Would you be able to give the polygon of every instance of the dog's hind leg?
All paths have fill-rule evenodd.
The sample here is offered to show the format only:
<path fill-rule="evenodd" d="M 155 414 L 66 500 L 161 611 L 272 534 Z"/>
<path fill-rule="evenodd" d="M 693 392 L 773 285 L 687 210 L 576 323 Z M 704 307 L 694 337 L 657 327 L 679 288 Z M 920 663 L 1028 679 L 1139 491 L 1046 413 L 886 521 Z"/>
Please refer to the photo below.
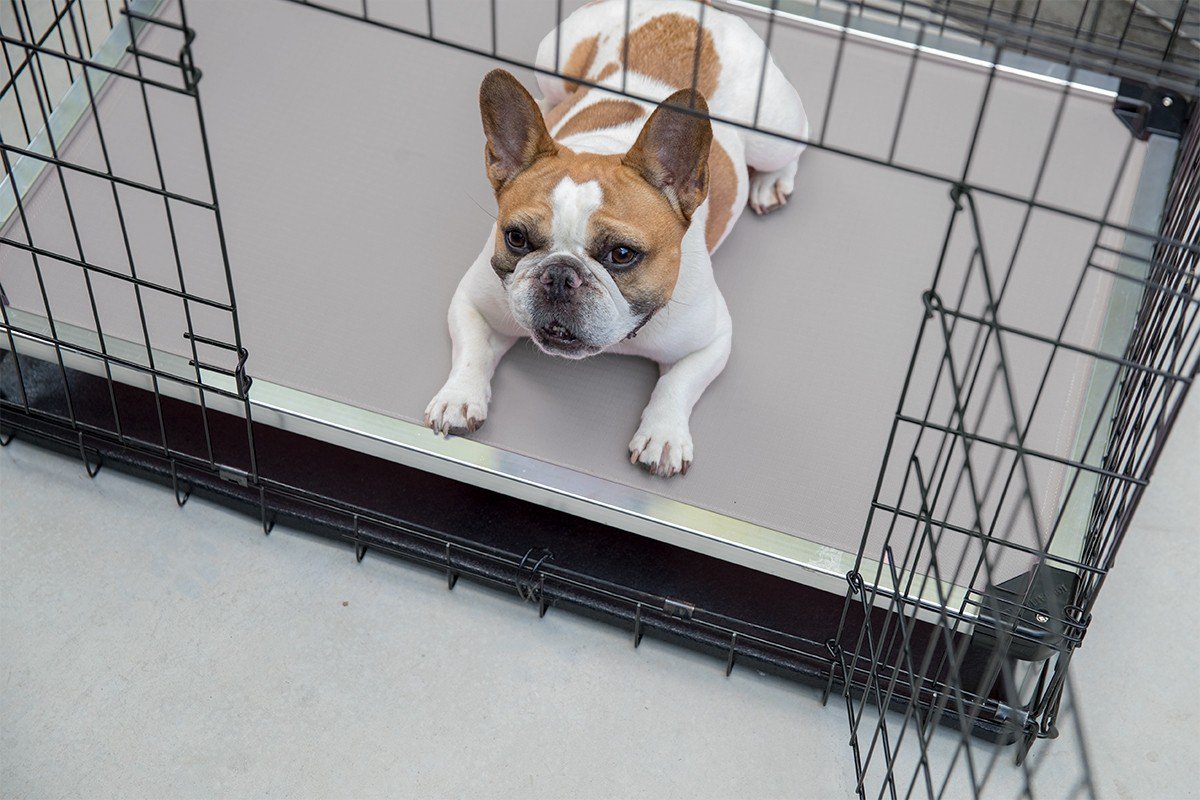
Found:
<path fill-rule="evenodd" d="M 792 139 L 807 139 L 809 132 L 808 120 L 797 92 L 784 76 L 772 59 L 769 59 L 764 77 L 756 127 L 760 131 L 770 131 L 788 138 L 753 132 L 747 134 L 745 152 L 747 165 L 750 169 L 749 205 L 757 214 L 765 214 L 784 205 L 794 190 L 799 157 L 806 145 Z"/>

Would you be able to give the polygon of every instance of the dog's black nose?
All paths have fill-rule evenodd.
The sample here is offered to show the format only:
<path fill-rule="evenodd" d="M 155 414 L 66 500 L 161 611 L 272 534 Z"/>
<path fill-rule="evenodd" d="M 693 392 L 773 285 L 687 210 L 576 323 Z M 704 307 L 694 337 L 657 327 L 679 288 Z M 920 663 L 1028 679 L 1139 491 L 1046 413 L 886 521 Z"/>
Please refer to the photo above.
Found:
<path fill-rule="evenodd" d="M 577 289 L 582 283 L 582 278 L 578 270 L 571 265 L 560 263 L 553 263 L 542 272 L 540 279 L 547 297 L 550 301 L 568 301 L 572 299 Z"/>

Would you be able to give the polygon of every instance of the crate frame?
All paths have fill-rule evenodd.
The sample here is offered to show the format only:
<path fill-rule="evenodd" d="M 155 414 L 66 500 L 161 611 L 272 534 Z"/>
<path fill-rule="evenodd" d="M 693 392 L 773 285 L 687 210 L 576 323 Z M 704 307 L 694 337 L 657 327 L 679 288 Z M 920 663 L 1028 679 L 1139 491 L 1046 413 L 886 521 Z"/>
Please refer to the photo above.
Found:
<path fill-rule="evenodd" d="M 120 8 L 135 73 L 109 62 L 75 23 L 86 7 L 82 0 L 64 0 L 53 24 L 36 39 L 25 0 L 20 36 L 2 35 L 9 74 L 41 72 L 33 85 L 44 128 L 55 131 L 43 62 L 57 60 L 81 73 L 86 93 L 77 113 L 98 115 L 95 73 L 137 82 L 142 90 L 170 91 L 194 97 L 211 192 L 205 199 L 170 192 L 159 165 L 159 185 L 134 184 L 109 169 L 91 174 L 117 187 L 160 196 L 170 218 L 172 201 L 196 205 L 215 215 L 229 295 L 219 300 L 188 293 L 181 265 L 178 290 L 126 276 L 136 292 L 163 292 L 229 313 L 232 334 L 227 340 L 199 337 L 189 328 L 194 381 L 157 367 L 148 332 L 144 339 L 146 363 L 109 353 L 102 332 L 93 348 L 60 335 L 46 302 L 49 332 L 23 326 L 0 309 L 21 399 L 3 398 L 3 445 L 18 431 L 56 446 L 76 449 L 93 477 L 105 460 L 169 479 L 180 506 L 196 491 L 255 507 L 268 534 L 280 513 L 353 543 L 358 560 L 371 548 L 445 570 L 449 589 L 462 573 L 513 589 L 543 614 L 554 603 L 572 604 L 632 624 L 635 647 L 649 628 L 722 653 L 728 672 L 740 658 L 817 681 L 846 701 L 860 795 L 898 793 L 899 749 L 911 724 L 917 731 L 918 755 L 908 794 L 922 775 L 931 797 L 937 776 L 929 764 L 928 739 L 939 723 L 963 730 L 962 749 L 971 759 L 970 730 L 998 740 L 1021 740 L 1018 752 L 1028 790 L 1034 777 L 1023 758 L 1035 740 L 1054 737 L 1062 701 L 1070 695 L 1066 668 L 1085 635 L 1092 609 L 1198 367 L 1196 266 L 1200 253 L 1194 216 L 1200 133 L 1182 128 L 1200 83 L 1176 57 L 1187 3 L 1180 2 L 1165 48 L 1156 55 L 1124 35 L 1113 38 L 1085 25 L 1088 2 L 1073 32 L 1039 21 L 1038 13 L 1002 15 L 967 2 L 817 2 L 808 18 L 841 29 L 838 62 L 848 36 L 873 34 L 883 19 L 909 32 L 914 64 L 932 40 L 929 32 L 977 41 L 958 54 L 990 62 L 992 75 L 1033 59 L 1055 62 L 1064 85 L 1094 74 L 1121 80 L 1117 108 L 1134 136 L 1184 137 L 1162 228 L 1128 226 L 968 182 L 970 155 L 960 177 L 920 173 L 946 185 L 953 209 L 947 231 L 968 224 L 985 250 L 975 197 L 988 194 L 1118 231 L 1152 249 L 1139 282 L 1145 292 L 1125 355 L 1089 354 L 1114 365 L 1105 400 L 1115 403 L 1106 437 L 1098 418 L 1082 458 L 1068 460 L 1075 484 L 1085 473 L 1096 475 L 1087 547 L 1079 559 L 1053 553 L 1053 531 L 1038 544 L 1039 565 L 1008 597 L 997 591 L 982 598 L 913 597 L 898 588 L 918 575 L 895 552 L 935 544 L 946 533 L 982 538 L 992 548 L 1009 547 L 995 520 L 986 525 L 977 499 L 978 530 L 956 529 L 933 514 L 932 478 L 974 481 L 970 456 L 952 479 L 949 464 L 926 475 L 917 456 L 886 449 L 879 480 L 897 457 L 921 487 L 919 508 L 885 505 L 876 492 L 869 512 L 912 523 L 912 532 L 874 552 L 870 518 L 845 590 L 836 634 L 821 642 L 711 614 L 689 602 L 591 579 L 576 570 L 560 568 L 548 550 L 494 548 L 352 504 L 331 493 L 266 477 L 259 468 L 258 440 L 269 436 L 254 419 L 247 365 L 199 95 L 200 72 L 194 62 L 184 0 L 178 22 L 164 21 L 136 0 Z M 1028 335 L 1000 323 L 1001 297 L 989 283 L 989 309 L 977 315 L 945 302 L 935 272 L 913 356 L 915 362 L 930 325 L 943 337 L 956 401 L 956 422 L 915 421 L 904 414 L 905 386 L 893 425 L 918 423 L 966 453 L 977 439 L 965 417 L 971 390 L 957 378 L 950 343 L 960 320 L 976 325 L 990 339 Z M 537 65 L 498 53 L 493 0 L 491 52 L 435 35 L 433 2 L 425 31 L 375 20 L 366 1 L 358 14 L 325 2 L 288 1 L 527 69 Z M 23 221 L 22 197 L 37 177 L 21 178 L 18 160 L 30 159 L 62 180 L 65 172 L 87 170 L 60 158 L 52 134 L 40 153 L 26 122 L 27 145 L 0 143 L 6 172 L 19 178 L 12 205 Z M 197 397 L 204 451 L 170 444 L 171 399 L 159 383 L 177 385 Z M 141 29 L 162 25 L 180 34 L 179 55 L 143 52 L 136 45 Z M 1047 609 L 1041 595 L 1058 590 L 1050 565 L 1071 570 L 1069 601 Z M 124 431 L 117 397 L 157 423 L 148 433 Z M 968 651 L 984 642 L 988 656 L 972 690 L 962 671 Z M 984 442 L 1013 455 L 1010 477 L 1038 454 L 1024 451 L 1019 433 L 1015 442 Z M 53 369 L 18 356 L 18 337 L 51 353 Z M 901 711 L 899 736 L 881 713 L 873 726 L 864 722 L 868 703 Z M 73 396 L 106 397 L 110 420 L 76 408 Z M 214 430 L 231 424 L 246 438 L 224 454 Z M 775 22 L 786 17 L 779 0 L 765 4 L 768 45 Z M 151 390 L 129 390 L 118 376 L 133 371 L 149 381 Z M 71 367 L 72 357 L 103 366 L 102 379 Z M 49 380 L 62 392 L 32 397 L 25 387 Z M 178 82 L 148 77 L 151 63 L 177 71 Z M 105 271 L 81 252 L 73 262 L 88 276 Z M 1098 434 L 1106 443 L 1099 468 L 1086 459 Z M 40 257 L 62 257 L 34 249 L 26 222 L 26 242 L 3 240 Z M 843 154 L 894 169 L 919 170 L 844 150 Z M 820 130 L 806 144 L 839 153 Z M 990 766 L 979 781 L 971 768 L 970 787 L 976 795 L 986 787 Z M 975 273 L 987 282 L 996 276 L 984 258 Z M 921 578 L 941 586 L 935 559 Z M 918 639 L 925 644 L 922 669 L 912 669 Z M 26 58 L 14 69 L 9 49 L 22 49 Z M 986 546 L 974 569 L 991 570 Z M 872 760 L 882 758 L 883 777 L 873 772 Z M 0 94 L 20 91 L 15 77 Z M 957 752 L 946 769 L 946 781 L 959 761 Z M 78 53 L 69 52 L 65 20 Z M 758 131 L 737 120 L 715 120 Z M 1014 404 L 1012 426 L 1023 425 Z M 1086 768 L 1079 789 L 1090 790 Z"/>

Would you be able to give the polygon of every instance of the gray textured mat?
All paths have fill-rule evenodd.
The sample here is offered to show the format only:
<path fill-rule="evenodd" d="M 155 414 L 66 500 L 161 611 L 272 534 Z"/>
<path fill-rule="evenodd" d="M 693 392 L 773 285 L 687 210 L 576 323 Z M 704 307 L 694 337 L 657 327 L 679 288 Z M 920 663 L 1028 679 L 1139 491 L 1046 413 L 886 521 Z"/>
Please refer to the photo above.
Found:
<path fill-rule="evenodd" d="M 476 91 L 488 61 L 284 2 L 189 4 L 203 98 L 251 376 L 414 422 L 449 371 L 450 346 L 444 315 L 454 287 L 488 232 L 493 201 L 484 176 Z M 652 479 L 628 464 L 625 448 L 657 374 L 652 364 L 613 356 L 567 363 L 518 345 L 500 366 L 483 442 L 849 551 L 857 548 L 915 337 L 951 210 L 947 185 L 812 148 L 804 155 L 790 206 L 764 219 L 745 216 L 714 259 L 736 325 L 732 358 L 692 416 L 697 463 L 686 479 Z M 1077 91 L 1065 103 L 1060 134 L 1038 195 L 1046 202 L 1098 215 L 1130 153 L 1115 218 L 1130 202 L 1142 154 L 1100 96 Z M 988 71 L 964 62 L 929 58 L 918 64 L 896 152 L 898 161 L 953 176 L 961 169 Z M 969 178 L 1020 195 L 1029 195 L 1063 89 L 998 72 Z M 1095 227 L 1040 210 L 1033 215 L 1008 288 L 1006 323 L 1054 336 L 1097 235 Z M 908 51 L 852 39 L 846 46 L 825 139 L 828 145 L 887 157 L 910 57 Z M 775 56 L 804 99 L 816 135 L 821 132 L 839 38 L 828 30 L 782 26 L 775 31 Z M 1081 356 L 1057 357 L 1026 445 L 1062 456 L 1071 455 L 1092 362 Z M 153 112 L 171 189 L 208 196 L 189 98 L 153 95 Z M 102 121 L 118 173 L 154 182 L 138 88 L 123 81 L 102 96 Z M 88 260 L 129 272 L 108 186 L 98 180 L 68 175 Z M 161 201 L 122 191 L 139 277 L 178 287 Z M 202 215 L 174 203 L 189 290 L 223 299 L 224 280 L 211 229 Z M 553 24 L 553 3 L 501 0 L 500 51 L 530 60 L 542 33 Z M 26 204 L 36 246 L 77 256 L 57 184 L 45 179 Z M 42 259 L 53 311 L 58 320 L 95 327 L 77 267 Z M 980 200 L 988 256 L 997 275 L 1008 265 L 1024 206 L 986 197 Z M 143 340 L 131 289 L 101 276 L 94 286 L 106 335 Z M 1091 273 L 1067 327 L 1067 339 L 1090 346 L 1097 342 L 1111 283 Z M 145 299 L 151 343 L 158 349 L 186 354 L 181 302 L 156 295 Z M 5 247 L 0 261 L 5 289 L 15 307 L 45 314 L 27 253 Z M 1051 348 L 1012 341 L 1009 352 L 1019 408 L 1029 409 Z M 441 34 L 486 44 L 486 3 L 436 3 Z M 962 223 L 949 243 L 944 284 L 956 294 L 975 242 Z M 88 120 L 66 149 L 69 158 L 100 165 L 94 123 Z M 1061 469 L 1038 466 L 1046 491 L 1036 499 L 1046 521 L 1057 507 Z M 193 308 L 197 332 L 228 340 L 228 316 Z M 982 428 L 1004 437 L 1009 413 L 997 401 Z M 919 364 L 914 385 L 929 385 L 937 365 Z M 397 22 L 424 4 L 396 4 Z M 979 308 L 980 284 L 973 280 L 968 293 Z M 959 502 L 950 515 L 971 524 Z"/>

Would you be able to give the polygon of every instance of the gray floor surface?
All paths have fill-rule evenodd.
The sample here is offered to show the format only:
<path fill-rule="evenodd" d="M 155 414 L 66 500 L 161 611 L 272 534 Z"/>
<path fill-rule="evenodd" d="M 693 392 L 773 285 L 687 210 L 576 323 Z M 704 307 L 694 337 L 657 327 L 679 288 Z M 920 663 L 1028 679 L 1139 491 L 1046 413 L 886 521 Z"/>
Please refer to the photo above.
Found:
<path fill-rule="evenodd" d="M 0 453 L 0 791 L 4 797 L 399 797 L 847 797 L 855 784 L 843 706 L 820 707 L 817 691 L 740 668 L 728 679 L 716 660 L 649 639 L 635 652 L 628 632 L 553 610 L 541 621 L 531 606 L 463 581 L 449 593 L 442 576 L 373 554 L 357 565 L 350 549 L 280 527 L 266 538 L 254 520 L 197 499 L 177 510 L 168 490 L 107 469 L 89 481 L 79 462 L 17 440 Z M 1100 798 L 1197 798 L 1198 679 L 1197 610 L 1189 585 L 1200 566 L 1200 462 L 1200 399 L 1191 398 L 1099 604 L 1074 672 Z M 1036 778 L 1041 797 L 1063 797 L 1079 773 L 1065 736 L 1046 748 Z M 997 764 L 992 797 L 1015 797 L 1021 781 L 1004 756 Z M 948 732 L 934 742 L 937 758 L 949 758 L 957 739 Z"/>

